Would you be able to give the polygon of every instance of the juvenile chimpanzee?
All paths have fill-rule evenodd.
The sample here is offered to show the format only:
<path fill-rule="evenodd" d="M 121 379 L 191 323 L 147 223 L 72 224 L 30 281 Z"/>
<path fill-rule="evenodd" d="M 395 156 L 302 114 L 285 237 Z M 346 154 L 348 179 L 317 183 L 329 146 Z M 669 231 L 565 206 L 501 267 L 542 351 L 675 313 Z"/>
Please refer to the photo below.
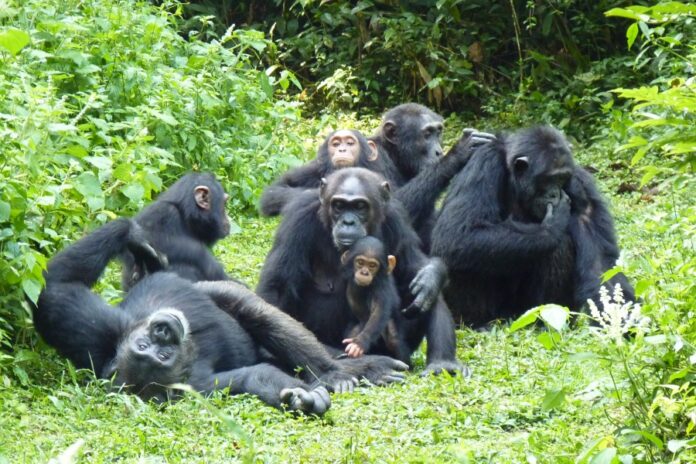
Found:
<path fill-rule="evenodd" d="M 449 271 L 449 284 L 444 293 L 456 319 L 476 327 L 497 318 L 515 316 L 534 306 L 549 303 L 565 305 L 577 310 L 584 306 L 588 298 L 597 298 L 602 273 L 614 266 L 619 254 L 612 218 L 589 173 L 575 164 L 567 140 L 558 130 L 543 126 L 499 136 L 496 141 L 483 145 L 475 151 L 471 160 L 454 180 L 433 232 L 432 253 L 444 259 Z M 622 285 L 627 299 L 633 299 L 633 291 L 624 275 L 618 274 L 610 280 Z"/>
<path fill-rule="evenodd" d="M 373 142 L 369 142 L 358 130 L 340 129 L 329 134 L 319 148 L 316 158 L 307 164 L 293 169 L 285 173 L 276 181 L 265 189 L 260 201 L 260 211 L 265 216 L 274 216 L 280 214 L 283 207 L 296 194 L 306 189 L 318 188 L 321 179 L 337 169 L 348 167 L 370 167 L 377 158 L 377 152 Z"/>
<path fill-rule="evenodd" d="M 460 139 L 444 157 L 441 144 L 443 127 L 443 118 L 425 106 L 413 103 L 406 103 L 393 108 L 384 115 L 378 132 L 369 139 L 377 145 L 379 155 L 377 161 L 380 167 L 372 169 L 383 174 L 395 188 L 394 196 L 401 201 L 422 241 L 425 250 L 429 250 L 431 233 L 435 218 L 435 204 L 440 195 L 447 187 L 450 181 L 466 164 L 474 147 L 493 139 L 492 135 L 467 128 Z"/>
<path fill-rule="evenodd" d="M 45 277 L 46 283 L 33 314 L 35 327 L 45 340 L 79 368 L 92 369 L 99 378 L 114 378 L 117 385 L 128 385 L 133 392 L 146 399 L 165 400 L 170 394 L 168 386 L 173 383 L 188 383 L 195 389 L 205 393 L 229 387 L 231 393 L 251 392 L 273 406 L 287 405 L 291 409 L 320 414 L 329 409 L 330 401 L 325 387 L 313 387 L 283 371 L 302 365 L 305 373 L 337 390 L 351 389 L 357 376 L 367 375 L 374 382 L 391 382 L 401 377 L 392 370 L 404 368 L 400 362 L 383 357 L 372 357 L 365 362 L 344 363 L 333 360 L 313 335 L 298 323 L 242 286 L 231 281 L 193 283 L 168 272 L 156 272 L 159 258 L 136 222 L 128 219 L 118 219 L 103 226 L 57 254 L 49 263 Z M 130 251 L 138 263 L 154 273 L 144 276 L 115 309 L 91 290 L 109 261 L 126 250 Z M 262 354 L 272 354 L 273 364 L 263 362 Z"/>
<path fill-rule="evenodd" d="M 341 258 L 344 269 L 344 277 L 347 283 L 347 301 L 352 312 L 359 322 L 347 331 L 347 338 L 342 341 L 346 344 L 345 353 L 351 357 L 359 357 L 369 350 L 382 338 L 389 354 L 404 362 L 409 362 L 410 354 L 404 340 L 398 323 L 401 317 L 398 313 L 400 300 L 392 273 L 396 264 L 395 256 L 387 254 L 383 243 L 375 237 L 367 236 L 353 243 L 348 251 L 344 252 Z"/>
<path fill-rule="evenodd" d="M 346 284 L 342 269 L 341 255 L 359 239 L 367 235 L 375 236 L 383 242 L 387 252 L 395 255 L 399 263 L 394 273 L 401 305 L 413 319 L 404 321 L 404 337 L 410 353 L 414 351 L 426 335 L 428 340 L 427 367 L 425 372 L 458 371 L 464 368 L 455 359 L 455 334 L 451 315 L 439 295 L 446 276 L 446 270 L 440 260 L 431 260 L 421 251 L 419 239 L 411 227 L 400 204 L 390 199 L 388 183 L 379 175 L 361 168 L 345 168 L 332 173 L 322 184 L 319 191 L 307 191 L 298 196 L 285 208 L 283 220 L 276 233 L 275 241 L 264 265 L 257 291 L 264 299 L 302 322 L 323 342 L 341 350 L 345 332 L 351 324 L 351 314 L 346 295 Z"/>
<path fill-rule="evenodd" d="M 205 280 L 213 281 L 230 279 L 209 248 L 219 240 L 227 236 L 230 231 L 230 224 L 225 209 L 225 204 L 228 198 L 221 185 L 211 173 L 189 173 L 181 178 L 136 216 L 135 220 L 144 231 L 148 242 L 169 261 L 167 270 L 194 282 Z M 126 291 L 143 276 L 143 270 L 137 265 L 131 253 L 127 252 L 122 256 L 123 265 L 122 284 Z"/>

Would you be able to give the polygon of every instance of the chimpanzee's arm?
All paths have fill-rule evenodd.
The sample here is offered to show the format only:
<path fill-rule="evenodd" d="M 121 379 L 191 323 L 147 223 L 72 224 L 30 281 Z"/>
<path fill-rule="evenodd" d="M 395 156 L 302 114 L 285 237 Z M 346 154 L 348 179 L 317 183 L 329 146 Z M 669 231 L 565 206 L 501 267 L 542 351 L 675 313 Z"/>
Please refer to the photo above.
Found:
<path fill-rule="evenodd" d="M 569 230 L 572 238 L 575 250 L 575 288 L 574 303 L 577 308 L 583 307 L 589 298 L 598 303 L 598 293 L 601 281 L 601 275 L 616 264 L 619 253 L 612 217 L 604 200 L 601 196 L 596 187 L 592 176 L 583 169 L 578 167 L 575 171 L 568 190 L 573 208 Z M 634 301 L 635 297 L 633 289 L 624 274 L 620 273 L 611 278 L 608 283 L 612 294 L 614 285 L 620 283 L 626 301 Z"/>
<path fill-rule="evenodd" d="M 270 304 L 243 286 L 232 282 L 201 282 L 194 285 L 199 289 L 210 296 L 217 306 L 236 319 L 239 323 L 254 339 L 258 344 L 268 350 L 285 369 L 293 371 L 297 366 L 306 368 L 309 379 L 326 382 L 331 389 L 341 391 L 351 390 L 357 380 L 351 375 L 343 372 L 341 367 L 329 354 L 324 347 L 309 330 L 296 320 Z"/>
<path fill-rule="evenodd" d="M 435 302 L 446 281 L 447 271 L 442 261 L 438 258 L 430 258 L 422 252 L 420 239 L 407 219 L 399 202 L 389 202 L 385 218 L 384 237 L 388 249 L 396 255 L 397 265 L 394 274 L 397 284 L 402 306 L 410 307 L 409 313 L 429 310 Z"/>
<path fill-rule="evenodd" d="M 370 307 L 370 316 L 362 331 L 352 340 L 359 345 L 364 351 L 368 351 L 385 330 L 390 317 L 391 312 L 384 304 L 384 298 L 374 294 Z"/>
<path fill-rule="evenodd" d="M 149 247 L 144 240 L 141 229 L 134 222 L 129 219 L 122 218 L 108 223 L 93 232 L 60 252 L 50 260 L 45 277 L 47 283 L 60 282 L 69 282 L 80 283 L 89 288 L 97 281 L 111 259 L 128 249 L 129 244 L 140 249 L 144 247 Z M 156 254 L 153 249 L 151 253 Z"/>
<path fill-rule="evenodd" d="M 274 216 L 278 215 L 286 204 L 296 195 L 306 189 L 311 189 L 319 187 L 320 181 L 324 174 L 321 164 L 315 160 L 302 166 L 292 169 L 284 174 L 276 181 L 265 189 L 260 200 L 260 211 L 263 216 Z"/>
<path fill-rule="evenodd" d="M 60 252 L 50 261 L 45 275 L 46 287 L 41 293 L 33 314 L 34 323 L 37 330 L 46 341 L 74 363 L 79 368 L 92 368 L 98 376 L 109 375 L 105 370 L 115 355 L 115 349 L 129 321 L 127 313 L 112 308 L 89 289 L 97 280 L 110 260 L 126 249 L 132 249 L 136 255 L 152 252 L 152 260 L 159 259 L 153 249 L 143 240 L 141 230 L 129 219 L 119 219 L 103 226 Z"/>
<path fill-rule="evenodd" d="M 436 202 L 440 195 L 448 186 L 450 181 L 468 162 L 474 149 L 483 144 L 495 139 L 494 135 L 483 132 L 478 132 L 471 129 L 466 129 L 462 136 L 446 155 L 433 164 L 421 170 L 416 176 L 401 187 L 397 189 L 394 195 L 404 206 L 415 229 L 419 230 L 423 223 L 433 216 Z"/>
<path fill-rule="evenodd" d="M 476 151 L 471 160 L 455 179 L 433 231 L 432 254 L 443 259 L 449 270 L 491 270 L 497 274 L 508 271 L 519 272 L 519 265 L 555 248 L 567 230 L 570 207 L 567 197 L 540 223 L 524 223 L 516 221 L 509 217 L 504 192 L 508 182 L 503 149 L 495 142 L 483 146 Z"/>
<path fill-rule="evenodd" d="M 248 289 L 232 282 L 201 282 L 194 285 L 200 290 L 209 295 L 218 306 L 236 319 L 244 329 L 248 331 L 257 342 L 274 356 L 275 360 L 291 371 L 299 366 L 305 367 L 307 380 L 325 386 L 331 390 L 338 392 L 352 391 L 358 378 L 365 378 L 376 385 L 402 381 L 404 376 L 401 372 L 409 368 L 406 364 L 385 356 L 363 356 L 360 361 L 334 360 L 315 336 L 301 324 L 275 307 L 268 304 Z"/>

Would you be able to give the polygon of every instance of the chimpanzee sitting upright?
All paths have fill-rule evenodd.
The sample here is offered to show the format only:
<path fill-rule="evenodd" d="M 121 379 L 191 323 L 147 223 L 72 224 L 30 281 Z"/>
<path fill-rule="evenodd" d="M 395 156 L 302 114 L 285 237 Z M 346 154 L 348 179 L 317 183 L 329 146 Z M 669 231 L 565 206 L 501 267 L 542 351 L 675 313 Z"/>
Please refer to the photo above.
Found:
<path fill-rule="evenodd" d="M 191 281 L 213 281 L 230 279 L 220 264 L 208 248 L 229 234 L 230 226 L 225 207 L 228 196 L 213 175 L 208 173 L 189 173 L 181 178 L 136 216 L 135 220 L 143 229 L 149 243 L 168 260 L 167 270 Z M 143 270 L 135 262 L 131 253 L 126 252 L 122 257 L 123 265 L 122 284 L 126 291 L 143 276 Z"/>
<path fill-rule="evenodd" d="M 284 205 L 298 193 L 306 189 L 318 188 L 321 179 L 337 169 L 348 167 L 362 167 L 371 168 L 370 165 L 377 159 L 377 152 L 373 142 L 369 142 L 358 130 L 340 129 L 329 134 L 319 148 L 315 159 L 304 165 L 293 169 L 285 173 L 276 181 L 265 189 L 260 201 L 260 211 L 265 216 L 279 215 Z"/>
<path fill-rule="evenodd" d="M 297 196 L 284 210 L 284 217 L 276 233 L 274 244 L 264 264 L 257 291 L 264 299 L 304 323 L 321 341 L 336 348 L 341 347 L 346 331 L 351 324 L 352 315 L 346 298 L 346 283 L 343 275 L 341 256 L 357 240 L 367 235 L 375 236 L 383 242 L 387 251 L 395 255 L 399 263 L 394 273 L 401 305 L 412 319 L 404 320 L 404 336 L 410 352 L 414 351 L 426 335 L 428 343 L 426 372 L 458 371 L 464 368 L 455 358 L 456 339 L 451 314 L 440 297 L 440 291 L 446 277 L 446 269 L 439 259 L 431 260 L 421 251 L 420 242 L 399 202 L 390 200 L 389 185 L 380 175 L 362 168 L 346 168 L 333 172 L 323 183 L 319 190 L 308 190 Z"/>
<path fill-rule="evenodd" d="M 591 298 L 597 298 L 602 273 L 614 266 L 619 254 L 612 218 L 589 173 L 574 163 L 568 143 L 560 132 L 550 127 L 538 127 L 498 136 L 496 141 L 483 145 L 474 152 L 472 159 L 454 180 L 434 229 L 432 253 L 445 261 L 449 271 L 449 284 L 445 291 L 445 297 L 457 320 L 476 326 L 484 324 L 496 318 L 516 316 L 532 307 L 547 303 L 557 303 L 578 310 Z M 633 299 L 633 291 L 624 275 L 618 274 L 610 280 L 622 285 L 626 299 Z"/>
<path fill-rule="evenodd" d="M 291 409 L 321 414 L 330 406 L 328 394 L 323 387 L 314 388 L 284 372 L 302 365 L 308 381 L 316 380 L 340 391 L 352 388 L 356 377 L 365 376 L 375 384 L 400 380 L 400 374 L 392 370 L 407 368 L 401 362 L 378 356 L 366 360 L 334 361 L 311 333 L 290 317 L 265 302 L 243 286 L 231 281 L 193 283 L 168 272 L 157 272 L 164 265 L 136 222 L 128 219 L 118 219 L 103 226 L 62 251 L 50 260 L 45 276 L 46 286 L 41 293 L 33 314 L 35 327 L 48 344 L 73 362 L 77 368 L 92 369 L 99 378 L 115 378 L 115 384 L 126 386 L 143 398 L 163 400 L 169 397 L 168 386 L 173 383 L 188 383 L 197 391 L 208 392 L 229 387 L 231 393 L 251 392 L 273 406 L 287 405 Z M 91 290 L 109 261 L 127 250 L 131 251 L 137 262 L 149 272 L 130 291 L 116 309 Z M 265 354 L 273 355 L 272 365 L 262 361 Z"/>
<path fill-rule="evenodd" d="M 468 161 L 474 147 L 493 139 L 492 135 L 467 128 L 460 139 L 444 157 L 441 143 L 443 127 L 443 118 L 424 106 L 412 102 L 394 107 L 383 116 L 382 123 L 377 133 L 369 139 L 376 144 L 378 149 L 378 158 L 375 162 L 381 167 L 371 169 L 384 175 L 394 188 L 394 197 L 401 201 L 422 241 L 425 251 L 429 250 L 431 233 L 435 218 L 435 204 L 440 195 L 447 187 L 450 181 Z"/>
<path fill-rule="evenodd" d="M 347 283 L 347 300 L 351 310 L 359 322 L 347 331 L 347 338 L 342 341 L 346 344 L 345 353 L 351 357 L 359 357 L 369 350 L 382 338 L 390 355 L 408 363 L 410 359 L 410 353 L 405 343 L 399 322 L 401 316 L 398 312 L 400 300 L 392 273 L 396 264 L 395 256 L 387 254 L 383 243 L 375 237 L 367 236 L 355 242 L 342 256 L 341 260 L 344 267 L 344 277 Z"/>

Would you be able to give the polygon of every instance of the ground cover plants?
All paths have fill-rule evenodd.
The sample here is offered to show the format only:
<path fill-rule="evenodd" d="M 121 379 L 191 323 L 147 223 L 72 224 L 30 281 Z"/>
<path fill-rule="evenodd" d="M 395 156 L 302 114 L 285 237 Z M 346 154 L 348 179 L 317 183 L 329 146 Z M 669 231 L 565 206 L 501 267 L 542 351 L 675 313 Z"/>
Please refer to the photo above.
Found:
<path fill-rule="evenodd" d="M 473 369 L 472 377 L 419 377 L 425 351 L 415 354 L 415 368 L 403 384 L 334 396 L 332 409 L 321 419 L 276 411 L 250 396 L 203 398 L 191 392 L 177 403 L 158 406 L 115 391 L 56 356 L 34 333 L 25 296 L 34 300 L 41 287 L 46 258 L 85 232 L 117 216 L 133 214 L 174 179 L 189 169 L 213 170 L 232 196 L 229 211 L 235 221 L 234 234 L 214 248 L 230 273 L 254 286 L 278 220 L 258 218 L 253 211 L 261 188 L 288 166 L 309 158 L 329 128 L 352 126 L 370 133 L 379 122 L 376 113 L 307 110 L 298 78 L 273 57 L 283 56 L 262 32 L 230 27 L 215 34 L 212 16 L 183 17 L 184 6 L 172 1 L 158 6 L 135 0 L 0 0 L 0 462 L 176 462 L 465 462 L 602 463 L 691 462 L 696 460 L 696 395 L 694 387 L 696 356 L 696 186 L 695 10 L 688 3 L 666 2 L 649 6 L 607 1 L 601 22 L 588 10 L 561 36 L 567 45 L 584 41 L 573 33 L 613 21 L 627 31 L 625 52 L 599 58 L 600 44 L 587 45 L 582 73 L 574 76 L 563 66 L 541 73 L 542 64 L 553 67 L 549 57 L 524 49 L 521 63 L 514 57 L 508 69 L 519 90 L 487 98 L 478 112 L 449 116 L 445 129 L 448 147 L 464 126 L 492 130 L 544 121 L 564 128 L 571 136 L 578 162 L 591 168 L 615 215 L 622 257 L 618 268 L 630 276 L 640 298 L 640 309 L 613 304 L 612 311 L 636 318 L 592 323 L 588 315 L 570 315 L 559 307 L 537 308 L 515 322 L 499 323 L 487 331 L 458 330 L 458 357 Z M 563 24 L 562 2 L 524 7 L 542 14 L 536 27 L 531 13 L 519 22 L 543 30 Z M 99 290 L 111 300 L 120 298 L 117 267 L 110 268 Z M 438 84 L 414 94 L 433 99 L 438 85 L 449 92 L 461 76 L 448 73 Z M 320 17 L 321 2 L 300 2 L 305 13 Z M 464 7 L 465 1 L 438 2 L 437 12 Z M 388 91 L 391 81 L 380 81 L 368 100 Z M 486 34 L 502 33 L 504 17 L 498 16 Z M 511 2 L 489 2 L 491 11 L 505 11 Z M 437 49 L 433 60 L 441 67 L 446 47 Z M 485 78 L 459 90 L 485 89 Z M 342 93 L 344 82 L 339 79 L 328 90 Z M 433 21 L 442 26 L 456 20 L 437 16 Z M 330 13 L 348 15 L 339 5 L 330 5 Z M 366 8 L 381 8 L 379 2 L 358 2 Z M 528 39 L 527 44 L 544 42 L 544 34 Z M 434 31 L 415 16 L 418 29 Z"/>

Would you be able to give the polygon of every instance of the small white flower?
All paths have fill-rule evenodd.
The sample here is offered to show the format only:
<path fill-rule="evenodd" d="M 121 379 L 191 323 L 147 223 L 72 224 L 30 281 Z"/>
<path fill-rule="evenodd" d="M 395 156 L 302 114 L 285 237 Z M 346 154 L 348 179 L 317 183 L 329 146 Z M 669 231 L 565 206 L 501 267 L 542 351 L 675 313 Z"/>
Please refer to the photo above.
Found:
<path fill-rule="evenodd" d="M 605 286 L 601 286 L 599 290 L 600 302 L 602 306 L 602 312 L 592 300 L 588 300 L 589 307 L 591 316 L 596 320 L 599 325 L 596 332 L 612 340 L 619 345 L 623 344 L 625 334 L 633 327 L 642 328 L 646 326 L 649 322 L 649 318 L 642 316 L 640 312 L 640 304 L 632 302 L 626 302 L 624 298 L 623 291 L 620 285 L 616 284 L 613 295 L 609 295 L 609 289 Z"/>

